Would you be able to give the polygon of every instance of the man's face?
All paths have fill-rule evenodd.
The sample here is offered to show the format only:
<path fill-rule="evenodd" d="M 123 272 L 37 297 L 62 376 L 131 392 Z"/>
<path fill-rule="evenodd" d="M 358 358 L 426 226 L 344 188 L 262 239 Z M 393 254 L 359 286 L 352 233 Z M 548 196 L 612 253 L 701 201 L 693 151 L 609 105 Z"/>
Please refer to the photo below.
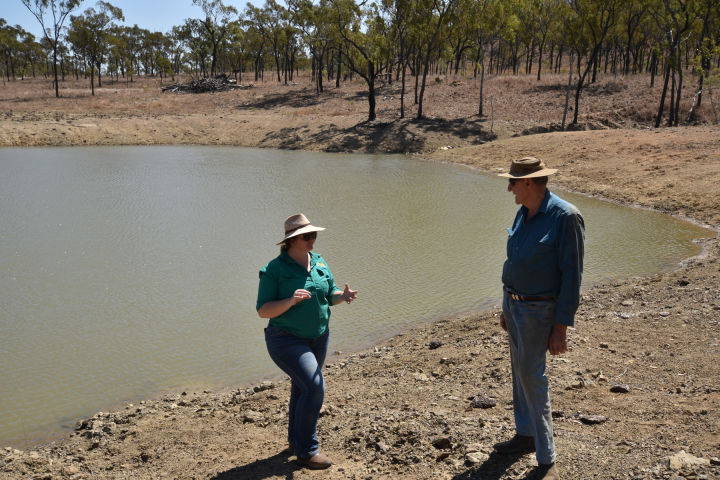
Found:
<path fill-rule="evenodd" d="M 527 179 L 514 179 L 510 178 L 508 185 L 508 191 L 513 193 L 515 197 L 515 203 L 525 205 L 525 203 L 528 199 L 530 194 L 531 188 L 531 180 Z"/>

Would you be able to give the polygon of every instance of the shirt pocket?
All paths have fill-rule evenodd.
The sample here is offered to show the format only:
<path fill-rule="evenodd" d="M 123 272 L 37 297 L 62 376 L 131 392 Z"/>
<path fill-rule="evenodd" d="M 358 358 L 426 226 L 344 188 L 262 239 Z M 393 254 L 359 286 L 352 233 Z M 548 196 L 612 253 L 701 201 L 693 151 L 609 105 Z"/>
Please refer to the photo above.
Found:
<path fill-rule="evenodd" d="M 552 232 L 548 232 L 537 240 L 534 246 L 531 262 L 537 266 L 543 268 L 547 268 L 548 264 L 554 259 L 556 247 L 555 246 L 555 239 Z"/>
<path fill-rule="evenodd" d="M 331 277 L 328 271 L 321 267 L 316 269 L 314 277 L 316 293 L 318 297 L 322 297 L 327 298 L 329 294 Z"/>
<path fill-rule="evenodd" d="M 286 274 L 279 277 L 278 280 L 278 287 L 280 298 L 287 298 L 292 296 L 297 289 L 306 289 L 305 281 L 305 277 L 289 275 Z"/>

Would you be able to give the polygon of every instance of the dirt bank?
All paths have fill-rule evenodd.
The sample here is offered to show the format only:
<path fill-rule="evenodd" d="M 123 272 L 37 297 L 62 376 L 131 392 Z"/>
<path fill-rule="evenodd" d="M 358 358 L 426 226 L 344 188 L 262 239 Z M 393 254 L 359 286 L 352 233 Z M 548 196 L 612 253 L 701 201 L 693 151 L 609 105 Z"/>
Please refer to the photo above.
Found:
<path fill-rule="evenodd" d="M 334 357 L 327 369 L 328 392 L 319 431 L 323 449 L 337 464 L 323 473 L 300 470 L 283 451 L 288 382 L 279 381 L 217 392 L 184 392 L 146 401 L 112 413 L 100 413 L 80 423 L 73 436 L 29 450 L 0 449 L 0 474 L 5 478 L 34 478 L 405 479 L 528 479 L 536 460 L 530 455 L 517 458 L 492 454 L 491 445 L 512 435 L 512 414 L 507 341 L 494 310 L 445 318 L 393 338 L 366 351 Z M 608 79 L 606 91 L 589 96 L 587 124 L 624 127 L 607 130 L 550 133 L 513 137 L 524 130 L 558 120 L 557 91 L 516 78 L 490 80 L 487 91 L 494 96 L 494 119 L 474 117 L 473 83 L 469 80 L 453 87 L 448 81 L 430 89 L 429 121 L 395 121 L 397 98 L 389 86 L 379 105 L 380 122 L 362 124 L 364 105 L 358 90 L 331 91 L 319 98 L 301 84 L 283 89 L 265 87 L 205 96 L 164 96 L 148 88 L 133 95 L 102 90 L 97 99 L 89 99 L 80 90 L 59 103 L 32 88 L 25 94 L 0 89 L 4 118 L 0 120 L 0 145 L 54 145 L 148 143 L 213 143 L 320 150 L 413 151 L 430 160 L 463 163 L 493 174 L 519 156 L 535 154 L 560 171 L 552 184 L 626 204 L 654 208 L 716 228 L 720 227 L 720 128 L 709 126 L 653 130 L 643 123 L 643 113 L 631 100 L 644 92 L 641 86 Z M 559 461 L 563 478 L 588 479 L 720 478 L 720 244 L 716 237 L 704 242 L 704 253 L 673 270 L 645 278 L 629 278 L 584 290 L 576 328 L 570 331 L 571 352 L 549 360 Z M 514 95 L 501 95 L 512 86 Z"/>

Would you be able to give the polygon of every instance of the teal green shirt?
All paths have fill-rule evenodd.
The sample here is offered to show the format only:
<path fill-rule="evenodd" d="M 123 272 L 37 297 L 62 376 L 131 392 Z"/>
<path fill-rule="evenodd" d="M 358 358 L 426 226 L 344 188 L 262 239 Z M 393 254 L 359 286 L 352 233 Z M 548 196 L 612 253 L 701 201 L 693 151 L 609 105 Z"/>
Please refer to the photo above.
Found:
<path fill-rule="evenodd" d="M 259 286 L 256 307 L 257 311 L 267 302 L 292 297 L 296 289 L 305 289 L 310 292 L 311 298 L 300 301 L 280 316 L 270 319 L 270 324 L 302 338 L 316 338 L 324 334 L 328 327 L 331 312 L 329 307 L 333 293 L 338 290 L 335 284 L 333 276 L 326 262 L 320 255 L 310 252 L 310 271 L 308 271 L 289 256 L 285 251 L 261 269 L 259 273 Z"/>

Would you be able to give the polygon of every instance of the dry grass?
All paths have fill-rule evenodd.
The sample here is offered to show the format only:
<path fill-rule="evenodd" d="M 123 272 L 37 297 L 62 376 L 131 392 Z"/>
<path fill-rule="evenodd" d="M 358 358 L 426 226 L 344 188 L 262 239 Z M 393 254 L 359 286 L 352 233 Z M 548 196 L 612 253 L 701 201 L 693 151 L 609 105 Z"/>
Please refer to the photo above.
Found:
<path fill-rule="evenodd" d="M 104 79 L 102 88 L 97 88 L 91 97 L 88 80 L 65 79 L 60 88 L 61 98 L 56 100 L 50 80 L 30 79 L 7 82 L 0 88 L 0 102 L 2 109 L 17 113 L 33 111 L 75 113 L 146 115 L 186 115 L 200 112 L 218 114 L 229 109 L 257 108 L 262 109 L 288 109 L 299 115 L 324 115 L 328 116 L 357 115 L 361 117 L 367 114 L 366 89 L 362 82 L 346 82 L 337 90 L 331 81 L 322 94 L 316 95 L 310 78 L 304 73 L 290 86 L 271 81 L 255 84 L 252 89 L 210 94 L 173 94 L 161 92 L 161 87 L 172 82 L 166 79 L 140 77 L 131 82 Z M 563 74 L 550 74 L 537 81 L 534 76 L 489 76 L 484 85 L 484 114 L 497 122 L 517 122 L 526 128 L 561 122 L 568 78 Z M 580 100 L 580 120 L 619 122 L 625 126 L 645 125 L 654 121 L 660 97 L 661 85 L 649 88 L 650 79 L 645 74 L 626 78 L 602 75 L 598 82 L 585 88 Z M 424 113 L 427 117 L 451 120 L 473 117 L 477 114 L 479 98 L 479 80 L 470 76 L 429 77 L 424 102 Z M 377 88 L 377 113 L 384 122 L 399 118 L 400 98 L 400 84 L 394 82 Z M 414 101 L 414 79 L 409 76 L 406 87 L 406 116 L 412 118 L 418 111 Z M 715 119 L 708 100 L 698 112 L 698 121 L 707 122 Z M 688 112 L 692 98 L 688 92 L 681 103 L 681 112 Z M 569 117 L 571 121 L 575 94 L 571 91 Z M 696 79 L 690 76 L 685 85 L 696 85 Z"/>

